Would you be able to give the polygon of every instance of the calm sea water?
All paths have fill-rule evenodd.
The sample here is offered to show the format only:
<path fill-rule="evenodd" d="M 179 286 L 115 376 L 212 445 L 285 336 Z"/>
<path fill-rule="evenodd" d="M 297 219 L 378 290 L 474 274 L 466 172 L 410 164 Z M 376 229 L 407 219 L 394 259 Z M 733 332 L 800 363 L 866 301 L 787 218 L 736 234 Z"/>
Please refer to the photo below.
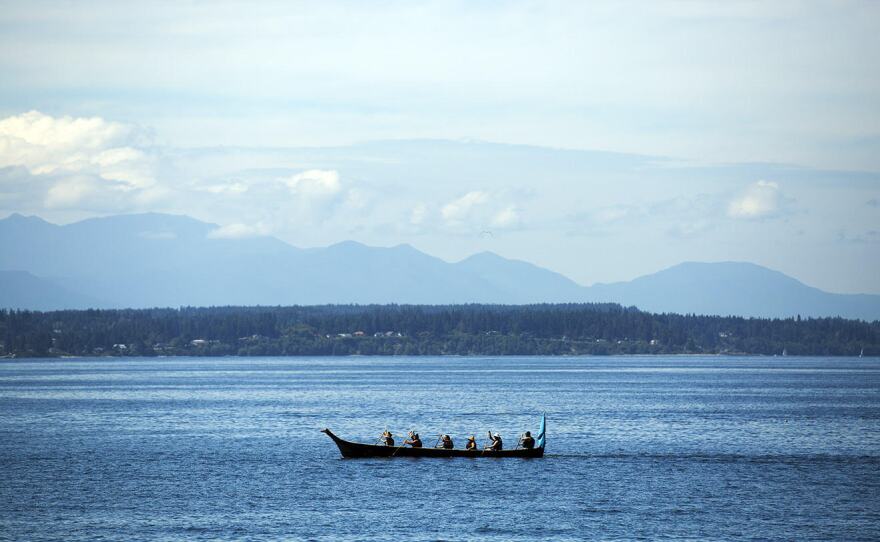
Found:
<path fill-rule="evenodd" d="M 880 540 L 880 361 L 864 359 L 614 357 L 610 358 L 342 358 L 130 359 L 14 360 L 0 365 L 0 540 L 240 539 L 391 540 L 475 539 L 522 540 L 540 537 L 559 540 Z M 499 430 L 511 444 L 523 430 L 536 430 L 542 410 L 548 418 L 548 455 L 542 460 L 444 459 L 343 460 L 320 428 L 329 427 L 344 438 L 372 442 L 385 427 L 397 433 L 416 427 L 429 444 L 440 431 L 451 433 L 461 445 L 465 434 Z"/>

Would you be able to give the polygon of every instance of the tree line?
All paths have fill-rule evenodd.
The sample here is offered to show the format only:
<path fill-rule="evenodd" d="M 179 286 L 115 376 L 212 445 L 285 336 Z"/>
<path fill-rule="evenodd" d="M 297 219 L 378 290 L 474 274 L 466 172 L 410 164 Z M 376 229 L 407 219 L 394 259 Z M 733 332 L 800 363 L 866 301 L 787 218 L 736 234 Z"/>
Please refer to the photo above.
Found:
<path fill-rule="evenodd" d="M 12 357 L 189 355 L 193 356 L 360 355 L 542 355 L 691 354 L 824 355 L 837 356 L 880 355 L 880 323 L 836 318 L 808 318 L 770 319 L 649 313 L 615 304 L 579 304 L 489 305 L 473 304 L 438 306 L 410 305 L 343 305 L 271 307 L 229 307 L 51 311 L 0 310 L 0 355 Z"/>

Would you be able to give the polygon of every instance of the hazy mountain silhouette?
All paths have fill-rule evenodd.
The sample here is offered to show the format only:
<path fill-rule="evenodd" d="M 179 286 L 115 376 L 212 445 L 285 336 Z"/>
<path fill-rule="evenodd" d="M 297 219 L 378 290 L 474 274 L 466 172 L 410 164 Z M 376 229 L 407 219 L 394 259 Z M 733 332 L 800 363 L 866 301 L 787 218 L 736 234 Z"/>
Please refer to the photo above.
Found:
<path fill-rule="evenodd" d="M 42 310 L 73 309 L 77 308 L 106 306 L 105 302 L 69 290 L 49 280 L 40 278 L 24 271 L 10 271 L 0 270 L 0 305 L 4 308 Z"/>
<path fill-rule="evenodd" d="M 708 263 L 686 262 L 650 275 L 643 276 L 628 282 L 595 285 L 588 289 L 590 299 L 596 301 L 612 300 L 625 305 L 633 305 L 650 312 L 666 312 L 729 315 L 744 315 L 760 317 L 825 316 L 840 316 L 870 320 L 880 319 L 880 295 L 852 295 L 828 293 L 806 285 L 780 272 L 747 262 L 730 262 Z"/>
<path fill-rule="evenodd" d="M 502 286 L 482 275 L 478 265 L 449 263 L 405 245 L 388 248 L 372 247 L 349 241 L 318 249 L 298 249 L 272 237 L 225 239 L 210 235 L 219 227 L 182 216 L 142 214 L 90 219 L 65 226 L 52 225 L 38 218 L 14 215 L 0 222 L 0 243 L 8 249 L 0 253 L 0 269 L 21 269 L 92 298 L 105 300 L 109 306 L 128 307 L 247 304 L 390 303 L 541 302 L 540 288 L 531 293 L 529 289 Z M 537 274 L 544 273 L 557 279 L 555 273 L 534 268 Z M 572 282 L 572 293 L 580 288 Z M 513 267 L 525 264 L 510 262 Z"/>
<path fill-rule="evenodd" d="M 457 269 L 465 271 L 469 275 L 489 283 L 506 294 L 503 303 L 568 302 L 584 299 L 584 288 L 573 281 L 562 275 L 523 261 L 507 259 L 490 252 L 481 252 L 454 264 Z"/>
<path fill-rule="evenodd" d="M 216 237 L 217 226 L 181 216 L 150 213 L 90 219 L 61 227 L 38 218 L 13 215 L 0 221 L 0 270 L 20 272 L 0 274 L 0 306 L 46 310 L 59 308 L 239 305 L 275 305 L 341 303 L 519 303 L 612 301 L 650 311 L 775 317 L 804 316 L 838 316 L 880 320 L 880 295 L 830 295 L 777 272 L 749 263 L 686 263 L 632 281 L 583 287 L 559 274 L 522 261 L 510 260 L 486 251 L 452 264 L 404 245 L 382 249 L 348 241 L 323 248 L 299 249 L 270 236 L 234 239 Z"/>

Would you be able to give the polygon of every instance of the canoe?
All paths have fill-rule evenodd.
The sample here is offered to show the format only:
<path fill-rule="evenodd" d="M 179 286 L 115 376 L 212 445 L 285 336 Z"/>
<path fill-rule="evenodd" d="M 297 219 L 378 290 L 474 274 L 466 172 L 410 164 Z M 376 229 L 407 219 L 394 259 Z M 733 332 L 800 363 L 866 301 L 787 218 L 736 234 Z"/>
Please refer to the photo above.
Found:
<path fill-rule="evenodd" d="M 546 441 L 544 437 L 545 421 L 542 416 L 541 430 L 536 440 L 536 448 L 528 449 L 507 449 L 498 451 L 432 448 L 415 448 L 404 446 L 390 446 L 359 443 L 347 441 L 339 437 L 328 429 L 320 430 L 333 440 L 344 458 L 376 458 L 385 457 L 389 458 L 406 457 L 442 458 L 457 457 L 482 458 L 543 458 Z"/>

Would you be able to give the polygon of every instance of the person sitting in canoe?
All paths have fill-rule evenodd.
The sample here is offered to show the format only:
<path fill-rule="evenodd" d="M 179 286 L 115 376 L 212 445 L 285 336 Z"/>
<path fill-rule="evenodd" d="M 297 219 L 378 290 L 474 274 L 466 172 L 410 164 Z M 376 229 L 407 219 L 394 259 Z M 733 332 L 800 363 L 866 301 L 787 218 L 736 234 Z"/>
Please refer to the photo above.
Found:
<path fill-rule="evenodd" d="M 395 444 L 392 433 L 387 430 L 385 430 L 382 434 L 381 438 L 385 445 L 388 446 L 392 446 L 392 448 Z"/>
<path fill-rule="evenodd" d="M 533 449 L 535 445 L 535 440 L 531 435 L 529 431 L 526 431 L 520 441 L 520 446 L 525 449 Z"/>
<path fill-rule="evenodd" d="M 411 431 L 409 433 L 410 438 L 404 441 L 404 445 L 409 445 L 414 448 L 422 448 L 422 441 L 421 441 L 418 433 Z"/>
<path fill-rule="evenodd" d="M 496 432 L 493 436 L 490 430 L 489 434 L 490 444 L 486 448 L 486 450 L 497 451 L 501 451 L 503 448 L 503 443 L 500 434 Z"/>
<path fill-rule="evenodd" d="M 476 439 L 474 435 L 469 436 L 469 437 L 465 446 L 465 450 L 476 450 L 477 448 L 477 444 Z"/>
<path fill-rule="evenodd" d="M 441 435 L 441 437 L 439 446 L 444 449 L 453 449 L 454 447 L 453 441 L 448 434 Z"/>

